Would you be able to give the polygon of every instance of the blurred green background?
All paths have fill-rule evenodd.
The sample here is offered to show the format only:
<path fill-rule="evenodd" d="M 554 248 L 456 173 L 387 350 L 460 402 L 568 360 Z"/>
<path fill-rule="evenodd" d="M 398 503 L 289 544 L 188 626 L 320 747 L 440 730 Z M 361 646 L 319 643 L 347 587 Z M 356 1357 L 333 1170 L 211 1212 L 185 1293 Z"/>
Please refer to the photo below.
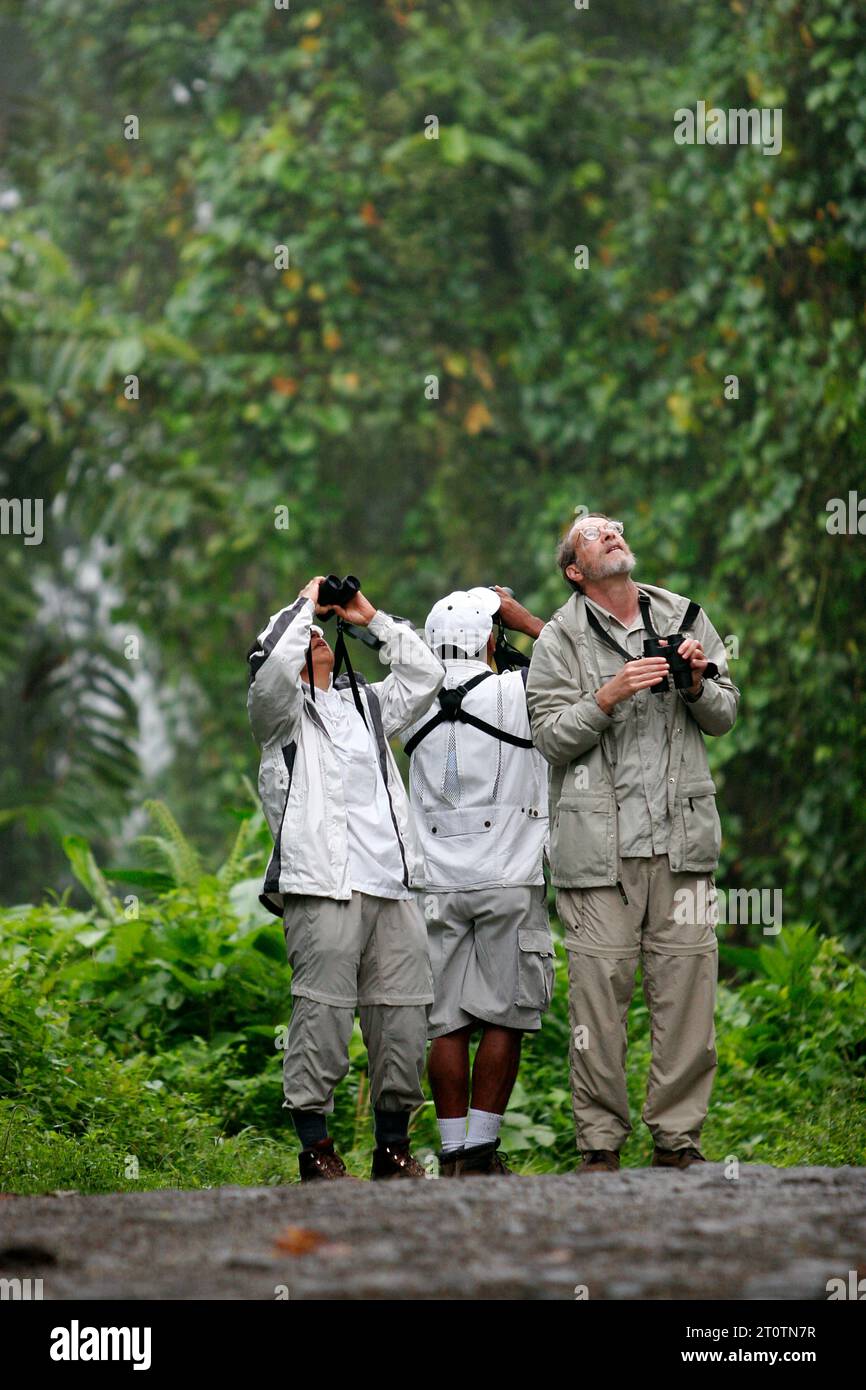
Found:
<path fill-rule="evenodd" d="M 1 535 L 4 611 L 0 634 L 0 900 L 5 901 L 0 1066 L 3 1095 L 23 1102 L 11 1128 L 34 1145 L 7 1145 L 17 1184 L 62 1179 L 85 1137 L 108 1167 L 69 1180 L 112 1184 L 134 1120 L 167 1126 L 151 1157 L 151 1180 L 203 1105 L 222 1138 L 280 1130 L 278 1060 L 270 1040 L 289 1007 L 280 931 L 250 897 L 269 850 L 252 788 L 258 759 L 247 721 L 245 653 L 256 632 L 316 572 L 353 570 L 374 602 L 421 623 L 433 599 L 455 586 L 503 582 L 543 618 L 566 598 L 552 553 L 577 506 L 623 518 L 642 579 L 694 596 L 730 645 L 732 676 L 743 692 L 737 729 L 709 746 L 725 834 L 719 886 L 783 890 L 786 928 L 776 940 L 751 927 L 722 930 L 731 1011 L 714 1121 L 721 1150 L 862 1163 L 864 1041 L 861 884 L 866 874 L 863 716 L 864 536 L 828 533 L 827 503 L 863 486 L 866 298 L 866 14 L 856 0 L 608 0 L 578 11 L 566 0 L 379 0 L 277 9 L 264 1 L 0 0 L 0 494 L 45 499 L 43 543 Z M 563 992 L 525 1067 L 524 1148 L 543 1166 L 570 1166 Z M 699 102 L 724 107 L 783 108 L 783 150 L 675 144 L 674 110 Z M 337 1118 L 344 1144 L 366 1153 L 362 1047 Z M 753 1075 L 779 1085 L 771 1105 Z M 268 1103 L 242 1099 L 261 1083 Z"/>

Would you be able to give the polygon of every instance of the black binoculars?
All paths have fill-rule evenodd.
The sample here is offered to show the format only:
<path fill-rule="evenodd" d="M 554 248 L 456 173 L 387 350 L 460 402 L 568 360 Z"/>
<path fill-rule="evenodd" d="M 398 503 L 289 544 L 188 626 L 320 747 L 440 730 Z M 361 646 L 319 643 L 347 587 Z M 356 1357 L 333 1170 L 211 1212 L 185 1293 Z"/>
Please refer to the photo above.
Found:
<path fill-rule="evenodd" d="M 361 586 L 360 581 L 356 576 L 350 574 L 341 579 L 336 575 L 330 574 L 319 584 L 318 601 L 319 606 L 337 605 L 343 608 L 352 600 L 359 591 Z M 333 615 L 329 613 L 321 616 L 325 621 Z"/>
<path fill-rule="evenodd" d="M 685 639 L 684 633 L 679 632 L 663 637 L 656 635 L 645 639 L 643 645 L 643 653 L 645 657 L 662 657 L 668 662 L 675 689 L 688 689 L 693 683 L 694 677 L 689 660 L 681 656 L 677 649 Z M 653 694 L 662 694 L 670 691 L 669 678 L 665 677 L 650 688 Z"/>

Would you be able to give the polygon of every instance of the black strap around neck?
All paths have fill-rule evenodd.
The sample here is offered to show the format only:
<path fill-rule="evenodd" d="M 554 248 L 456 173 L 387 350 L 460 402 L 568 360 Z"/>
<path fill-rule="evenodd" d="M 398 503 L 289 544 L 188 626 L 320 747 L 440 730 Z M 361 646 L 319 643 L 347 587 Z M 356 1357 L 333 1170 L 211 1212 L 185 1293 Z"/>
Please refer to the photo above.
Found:
<path fill-rule="evenodd" d="M 602 625 L 591 606 L 587 602 L 586 607 L 587 619 L 593 630 L 607 646 L 619 654 L 627 662 L 636 660 L 640 657 L 633 655 L 616 641 L 613 637 Z M 652 637 L 657 635 L 652 622 L 649 596 L 639 591 L 639 602 L 643 624 Z"/>
<path fill-rule="evenodd" d="M 355 706 L 366 726 L 367 721 L 360 695 L 355 674 L 350 660 L 343 630 L 344 626 L 343 619 L 337 619 L 337 636 L 334 652 L 334 665 L 332 675 L 332 688 L 336 688 L 336 682 L 343 665 L 345 665 Z M 306 654 L 306 666 L 311 698 L 314 705 L 316 702 L 314 676 L 312 658 L 312 647 L 309 643 Z"/>
<path fill-rule="evenodd" d="M 367 727 L 367 721 L 355 675 L 350 659 L 344 636 L 344 620 L 338 617 L 337 622 L 337 636 L 334 654 L 335 659 L 332 677 L 332 685 L 335 685 L 344 664 L 347 673 L 355 707 Z"/>
<path fill-rule="evenodd" d="M 649 634 L 654 637 L 658 635 L 652 621 L 651 604 L 648 595 L 639 591 L 638 598 L 642 619 L 645 627 Z"/>
<path fill-rule="evenodd" d="M 587 619 L 594 632 L 612 649 L 628 661 L 639 660 L 639 656 L 633 655 L 620 645 L 602 625 L 588 602 L 586 606 Z M 639 591 L 638 598 L 643 624 L 650 636 L 658 637 L 652 619 L 650 598 L 645 592 Z M 694 601 L 690 599 L 679 629 L 685 631 L 692 627 L 702 608 Z M 706 674 L 712 678 L 719 673 L 715 663 L 709 663 Z"/>

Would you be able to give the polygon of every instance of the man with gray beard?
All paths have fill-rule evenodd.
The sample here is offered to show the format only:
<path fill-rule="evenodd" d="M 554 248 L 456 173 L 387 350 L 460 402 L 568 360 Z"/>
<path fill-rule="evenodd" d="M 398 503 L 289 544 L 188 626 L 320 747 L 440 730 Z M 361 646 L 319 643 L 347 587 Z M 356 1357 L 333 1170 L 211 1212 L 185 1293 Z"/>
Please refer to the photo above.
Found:
<path fill-rule="evenodd" d="M 576 520 L 559 546 L 558 563 L 573 595 L 547 622 L 535 644 L 526 688 L 533 739 L 549 763 L 550 867 L 568 955 L 573 1109 L 583 1172 L 617 1170 L 620 1150 L 631 1131 L 625 1070 L 628 1010 L 639 960 L 652 1024 L 653 1054 L 643 1118 L 654 1139 L 653 1165 L 680 1169 L 704 1160 L 699 1145 L 716 1066 L 714 1014 L 718 951 L 715 935 L 715 874 L 721 845 L 721 830 L 703 737 L 726 734 L 735 722 L 739 692 L 729 678 L 724 644 L 700 607 L 682 595 L 630 579 L 636 561 L 625 539 L 623 524 L 602 514 L 589 514 Z M 644 656 L 644 641 L 676 635 L 681 639 Z M 675 666 L 661 652 L 678 651 L 683 669 L 674 682 Z"/>

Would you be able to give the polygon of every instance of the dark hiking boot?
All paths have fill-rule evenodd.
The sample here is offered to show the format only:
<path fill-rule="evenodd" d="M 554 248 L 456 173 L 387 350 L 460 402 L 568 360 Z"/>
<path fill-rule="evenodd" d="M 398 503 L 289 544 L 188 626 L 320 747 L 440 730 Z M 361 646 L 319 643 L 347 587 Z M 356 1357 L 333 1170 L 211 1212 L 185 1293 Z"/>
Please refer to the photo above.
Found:
<path fill-rule="evenodd" d="M 693 1147 L 687 1147 L 682 1149 L 670 1150 L 655 1148 L 653 1156 L 651 1166 L 658 1167 L 668 1167 L 682 1170 L 696 1163 L 707 1162 L 699 1150 Z"/>
<path fill-rule="evenodd" d="M 620 1157 L 618 1152 L 608 1150 L 582 1151 L 582 1163 L 577 1172 L 597 1172 L 606 1171 L 615 1172 L 620 1169 Z"/>
<path fill-rule="evenodd" d="M 318 1141 L 312 1147 L 299 1151 L 299 1168 L 301 1181 L 345 1179 L 353 1180 L 339 1154 L 335 1151 L 333 1139 L 329 1136 Z"/>
<path fill-rule="evenodd" d="M 448 1151 L 444 1151 L 437 1154 L 440 1178 L 454 1178 L 458 1177 L 457 1166 L 458 1162 L 464 1155 L 465 1151 L 464 1146 L 460 1148 Z"/>
<path fill-rule="evenodd" d="M 422 1164 L 411 1154 L 408 1139 L 376 1147 L 373 1154 L 371 1173 L 371 1180 L 403 1178 L 426 1178 L 426 1171 Z"/>
<path fill-rule="evenodd" d="M 482 1175 L 514 1175 L 505 1162 L 505 1155 L 501 1155 L 497 1152 L 501 1141 L 497 1139 L 488 1143 L 464 1147 L 457 1155 L 456 1176 L 460 1178 Z"/>

